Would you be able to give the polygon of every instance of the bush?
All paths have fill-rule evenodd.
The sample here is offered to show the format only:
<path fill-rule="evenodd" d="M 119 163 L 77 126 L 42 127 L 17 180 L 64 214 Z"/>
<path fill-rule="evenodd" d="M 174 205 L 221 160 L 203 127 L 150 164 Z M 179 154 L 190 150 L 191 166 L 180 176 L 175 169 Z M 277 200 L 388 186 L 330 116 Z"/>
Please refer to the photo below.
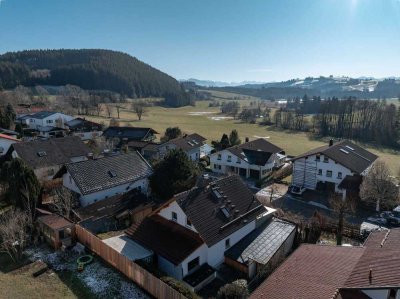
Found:
<path fill-rule="evenodd" d="M 200 299 L 200 297 L 198 296 L 192 291 L 182 282 L 175 279 L 171 277 L 165 276 L 166 277 L 161 277 L 161 280 L 176 290 L 187 298 L 190 299 Z"/>
<path fill-rule="evenodd" d="M 247 287 L 247 282 L 244 280 L 238 280 L 231 283 L 232 284 L 227 284 L 220 288 L 220 289 L 217 294 L 217 299 L 244 299 L 248 297 L 249 293 Z"/>

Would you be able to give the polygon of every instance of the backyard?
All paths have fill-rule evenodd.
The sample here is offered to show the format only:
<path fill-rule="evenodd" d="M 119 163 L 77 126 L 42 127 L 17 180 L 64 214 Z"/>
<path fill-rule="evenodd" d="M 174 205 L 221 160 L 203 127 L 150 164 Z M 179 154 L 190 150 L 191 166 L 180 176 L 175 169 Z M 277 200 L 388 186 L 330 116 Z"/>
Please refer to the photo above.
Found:
<path fill-rule="evenodd" d="M 146 299 L 150 297 L 121 274 L 105 264 L 97 258 L 90 264 L 86 266 L 82 272 L 78 272 L 76 261 L 78 255 L 70 251 L 64 253 L 59 251 L 55 253 L 46 247 L 39 247 L 25 250 L 24 259 L 20 264 L 16 265 L 12 262 L 8 256 L 4 254 L 0 254 L 0 298 L 86 298 L 90 299 L 105 298 L 131 298 Z M 50 269 L 34 278 L 32 274 L 43 267 L 44 263 L 48 265 Z"/>

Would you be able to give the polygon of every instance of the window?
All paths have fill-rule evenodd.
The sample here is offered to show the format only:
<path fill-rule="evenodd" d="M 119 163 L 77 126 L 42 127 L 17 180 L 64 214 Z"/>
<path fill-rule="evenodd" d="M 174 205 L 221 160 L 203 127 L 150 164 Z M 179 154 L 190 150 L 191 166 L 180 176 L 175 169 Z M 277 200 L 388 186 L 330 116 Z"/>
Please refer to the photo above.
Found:
<path fill-rule="evenodd" d="M 230 239 L 229 238 L 225 240 L 225 247 L 226 249 L 230 248 L 231 244 L 230 246 Z"/>
<path fill-rule="evenodd" d="M 329 158 L 326 156 L 324 156 L 323 162 L 325 163 L 329 163 Z"/>
<path fill-rule="evenodd" d="M 342 172 L 338 172 L 337 178 L 340 179 L 342 179 Z"/>
<path fill-rule="evenodd" d="M 332 177 L 332 171 L 328 170 L 326 172 L 326 176 L 328 177 Z"/>
<path fill-rule="evenodd" d="M 241 163 L 241 159 L 239 158 L 237 158 L 237 163 L 240 164 Z"/>
<path fill-rule="evenodd" d="M 199 257 L 197 257 L 195 258 L 189 262 L 188 263 L 188 272 L 192 271 L 194 269 L 199 266 L 200 262 L 200 261 Z"/>
<path fill-rule="evenodd" d="M 221 154 L 218 154 L 218 158 L 216 159 L 221 160 Z"/>
<path fill-rule="evenodd" d="M 177 220 L 178 217 L 176 212 L 172 212 L 171 215 L 171 219 L 176 222 L 177 222 L 178 218 Z"/>
<path fill-rule="evenodd" d="M 221 170 L 221 165 L 218 165 L 218 169 Z"/>
<path fill-rule="evenodd" d="M 53 120 L 46 120 L 46 123 L 50 124 L 53 123 Z"/>
<path fill-rule="evenodd" d="M 186 225 L 188 226 L 192 226 L 192 225 L 191 221 L 187 218 L 186 219 Z"/>
<path fill-rule="evenodd" d="M 318 175 L 320 175 L 321 177 L 322 173 L 322 169 L 318 169 Z"/>
<path fill-rule="evenodd" d="M 227 161 L 230 162 L 231 162 L 231 155 L 228 155 Z"/>
<path fill-rule="evenodd" d="M 217 169 L 218 165 L 216 164 L 214 164 L 213 168 L 216 169 Z"/>
<path fill-rule="evenodd" d="M 319 153 L 316 157 L 316 161 L 319 162 L 320 161 L 320 157 Z"/>

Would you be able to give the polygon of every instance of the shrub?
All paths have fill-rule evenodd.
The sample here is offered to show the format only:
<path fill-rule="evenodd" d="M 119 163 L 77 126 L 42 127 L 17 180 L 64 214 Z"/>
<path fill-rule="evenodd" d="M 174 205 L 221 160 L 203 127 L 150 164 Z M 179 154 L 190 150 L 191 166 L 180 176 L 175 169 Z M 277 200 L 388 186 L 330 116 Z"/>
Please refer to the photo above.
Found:
<path fill-rule="evenodd" d="M 176 290 L 187 298 L 190 299 L 200 299 L 200 297 L 198 296 L 192 291 L 182 282 L 175 279 L 171 277 L 165 276 L 166 277 L 161 277 L 162 282 L 163 281 Z"/>
<path fill-rule="evenodd" d="M 228 284 L 227 284 L 220 288 L 220 289 L 217 294 L 217 299 L 244 299 L 248 297 L 249 293 L 247 287 L 247 282 L 244 280 L 238 280 Z"/>

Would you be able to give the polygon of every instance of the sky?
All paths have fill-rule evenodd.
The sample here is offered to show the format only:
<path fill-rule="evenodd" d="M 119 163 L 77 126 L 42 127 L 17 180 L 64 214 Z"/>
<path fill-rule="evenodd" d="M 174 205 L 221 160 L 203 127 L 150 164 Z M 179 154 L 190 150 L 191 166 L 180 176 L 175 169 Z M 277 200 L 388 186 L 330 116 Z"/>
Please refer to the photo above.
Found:
<path fill-rule="evenodd" d="M 179 79 L 192 78 L 232 82 L 249 81 L 278 81 L 309 76 L 371 76 L 379 78 L 400 75 L 400 0 L 205 0 L 31 0 L 0 0 L 0 53 L 28 49 L 89 48 L 102 48 L 123 51 Z"/>

